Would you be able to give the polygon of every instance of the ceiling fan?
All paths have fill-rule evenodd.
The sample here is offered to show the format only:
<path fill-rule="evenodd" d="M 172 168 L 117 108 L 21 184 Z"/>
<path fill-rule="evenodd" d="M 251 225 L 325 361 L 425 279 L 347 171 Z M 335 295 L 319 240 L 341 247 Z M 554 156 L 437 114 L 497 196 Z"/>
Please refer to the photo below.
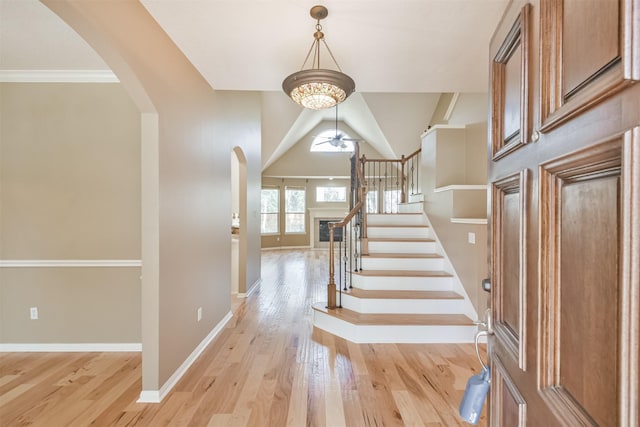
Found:
<path fill-rule="evenodd" d="M 316 144 L 320 145 L 328 143 L 335 147 L 342 149 L 348 148 L 347 142 L 361 142 L 361 139 L 348 138 L 346 134 L 338 131 L 338 103 L 335 107 L 336 112 L 335 121 L 335 132 L 334 136 L 328 137 L 319 137 L 327 140 Z"/>

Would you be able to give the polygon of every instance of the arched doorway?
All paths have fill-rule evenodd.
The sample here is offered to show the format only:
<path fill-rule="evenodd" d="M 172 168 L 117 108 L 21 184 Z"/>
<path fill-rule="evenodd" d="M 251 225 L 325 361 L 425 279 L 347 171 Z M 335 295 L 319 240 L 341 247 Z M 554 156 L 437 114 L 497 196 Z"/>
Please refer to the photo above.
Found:
<path fill-rule="evenodd" d="M 232 297 L 242 297 L 246 296 L 247 288 L 246 267 L 247 245 L 247 165 L 246 158 L 242 149 L 237 146 L 233 148 L 231 156 L 231 192 L 232 196 L 231 211 L 232 225 L 231 284 L 231 288 L 230 292 Z"/>

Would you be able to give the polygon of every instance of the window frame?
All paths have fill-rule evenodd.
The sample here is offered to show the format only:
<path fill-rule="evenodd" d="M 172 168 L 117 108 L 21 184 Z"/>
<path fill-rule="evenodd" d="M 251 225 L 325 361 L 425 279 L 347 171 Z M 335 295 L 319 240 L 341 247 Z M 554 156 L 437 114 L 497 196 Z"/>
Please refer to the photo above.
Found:
<path fill-rule="evenodd" d="M 317 186 L 316 189 L 316 195 L 315 199 L 316 203 L 346 203 L 347 201 L 347 187 L 345 186 Z M 319 200 L 318 195 L 319 195 L 317 191 L 321 189 L 329 189 L 333 190 L 338 189 L 342 189 L 344 194 L 344 198 L 340 200 Z"/>
<path fill-rule="evenodd" d="M 302 186 L 285 186 L 284 197 L 284 235 L 303 235 L 307 233 L 306 228 L 307 224 L 306 217 L 306 198 L 307 194 L 306 187 Z M 288 204 L 288 190 L 297 191 L 302 191 L 303 195 L 302 199 L 303 203 L 302 211 L 296 211 L 290 212 Z M 289 215 L 302 215 L 302 231 L 288 231 L 289 224 L 289 220 L 288 222 Z"/>
<path fill-rule="evenodd" d="M 261 209 L 260 216 L 261 214 L 260 223 L 260 229 L 261 235 L 269 236 L 270 235 L 280 235 L 280 211 L 281 213 L 280 204 L 280 188 L 276 186 L 263 186 L 261 189 Z M 264 212 L 263 209 L 262 197 L 265 190 L 274 191 L 276 192 L 276 198 L 277 204 L 275 212 Z M 276 231 L 263 231 L 263 227 L 264 221 L 263 222 L 264 215 L 275 215 L 276 219 L 275 223 L 276 225 Z"/>

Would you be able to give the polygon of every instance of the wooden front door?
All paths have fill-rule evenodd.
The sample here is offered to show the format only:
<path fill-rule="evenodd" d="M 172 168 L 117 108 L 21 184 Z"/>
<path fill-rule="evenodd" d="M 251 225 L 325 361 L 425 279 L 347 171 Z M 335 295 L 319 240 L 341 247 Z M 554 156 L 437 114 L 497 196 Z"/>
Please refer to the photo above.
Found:
<path fill-rule="evenodd" d="M 639 357 L 640 255 L 640 84 L 634 82 L 640 80 L 640 0 L 515 0 L 510 3 L 491 43 L 489 186 L 490 192 L 491 300 L 494 334 L 489 341 L 491 373 L 490 426 L 638 426 L 640 367 Z"/>

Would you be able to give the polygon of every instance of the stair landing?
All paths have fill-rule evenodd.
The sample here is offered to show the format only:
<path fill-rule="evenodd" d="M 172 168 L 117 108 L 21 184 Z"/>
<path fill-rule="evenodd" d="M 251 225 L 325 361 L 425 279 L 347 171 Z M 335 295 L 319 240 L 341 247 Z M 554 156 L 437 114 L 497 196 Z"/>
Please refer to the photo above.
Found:
<path fill-rule="evenodd" d="M 467 316 L 460 314 L 432 314 L 394 313 L 390 314 L 374 313 L 360 313 L 344 308 L 337 308 L 333 310 L 328 310 L 325 303 L 317 303 L 312 305 L 314 316 L 314 325 L 333 334 L 356 343 L 448 343 L 473 342 L 468 337 L 473 337 L 476 327 Z"/>

